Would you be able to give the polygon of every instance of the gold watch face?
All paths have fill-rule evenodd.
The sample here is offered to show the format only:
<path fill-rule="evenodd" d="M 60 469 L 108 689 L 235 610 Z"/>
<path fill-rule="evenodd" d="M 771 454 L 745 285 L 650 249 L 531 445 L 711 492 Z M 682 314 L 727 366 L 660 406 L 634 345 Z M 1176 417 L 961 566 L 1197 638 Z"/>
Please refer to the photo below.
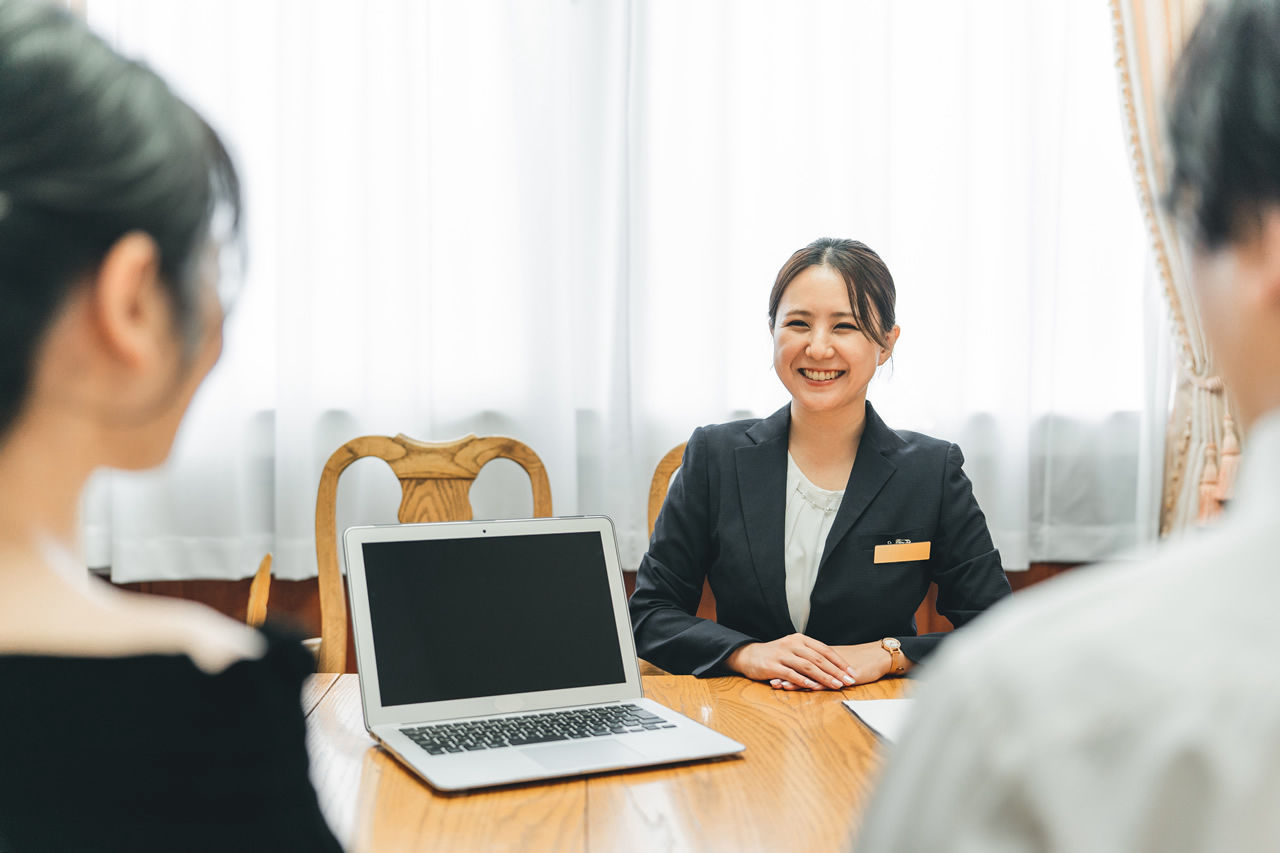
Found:
<path fill-rule="evenodd" d="M 900 649 L 900 642 L 895 638 L 887 638 L 882 640 L 882 644 L 888 651 L 896 651 Z"/>

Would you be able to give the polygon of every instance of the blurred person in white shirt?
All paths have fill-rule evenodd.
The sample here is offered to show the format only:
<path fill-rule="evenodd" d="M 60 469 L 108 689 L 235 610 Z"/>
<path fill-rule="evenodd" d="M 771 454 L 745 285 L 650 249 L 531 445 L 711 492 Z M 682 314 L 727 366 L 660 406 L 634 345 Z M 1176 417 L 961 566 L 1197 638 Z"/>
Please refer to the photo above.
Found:
<path fill-rule="evenodd" d="M 1194 288 L 1204 331 L 1247 434 L 1240 481 L 1223 521 L 1211 531 L 1169 547 L 1147 563 L 1080 570 L 1001 605 L 941 651 L 925 672 L 913 719 L 895 747 L 856 844 L 863 851 L 1197 851 L 1280 850 L 1280 617 L 1280 556 L 1276 556 L 1280 511 L 1280 4 L 1273 0 L 1211 4 L 1180 60 L 1169 105 L 1173 161 L 1169 204 L 1192 239 Z"/>

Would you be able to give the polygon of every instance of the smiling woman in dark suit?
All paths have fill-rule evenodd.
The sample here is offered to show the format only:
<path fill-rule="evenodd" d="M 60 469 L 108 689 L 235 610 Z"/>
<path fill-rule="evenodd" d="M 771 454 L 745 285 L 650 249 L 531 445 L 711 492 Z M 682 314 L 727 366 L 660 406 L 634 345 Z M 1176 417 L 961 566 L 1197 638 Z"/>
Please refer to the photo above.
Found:
<path fill-rule="evenodd" d="M 703 427 L 693 432 L 642 561 L 630 607 L 639 656 L 669 671 L 706 676 L 739 673 L 783 689 L 838 688 L 903 673 L 933 650 L 943 635 L 916 636 L 914 614 L 933 580 L 939 585 L 937 607 L 958 629 L 1011 590 L 954 443 L 888 428 L 865 398 L 870 379 L 891 356 L 900 331 L 894 320 L 896 292 L 891 275 L 878 255 L 859 241 L 821 239 L 796 252 L 781 269 L 770 296 L 769 315 L 776 371 L 792 401 L 769 417 Z M 717 622 L 695 617 L 705 577 L 716 598 Z"/>

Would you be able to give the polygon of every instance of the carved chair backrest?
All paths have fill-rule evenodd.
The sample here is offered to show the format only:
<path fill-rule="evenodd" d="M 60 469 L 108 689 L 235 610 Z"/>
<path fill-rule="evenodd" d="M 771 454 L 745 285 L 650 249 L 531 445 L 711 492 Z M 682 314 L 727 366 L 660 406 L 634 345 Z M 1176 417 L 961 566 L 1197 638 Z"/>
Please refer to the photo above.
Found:
<path fill-rule="evenodd" d="M 399 479 L 403 490 L 398 516 L 401 523 L 471 520 L 472 514 L 469 491 L 481 468 L 495 458 L 508 458 L 519 464 L 530 477 L 533 495 L 533 517 L 552 516 L 551 486 L 541 459 L 527 445 L 507 437 L 477 437 L 472 435 L 450 442 L 424 442 L 401 436 L 364 436 L 347 442 L 331 455 L 322 472 L 316 503 L 316 537 L 322 632 L 317 667 L 319 672 L 345 672 L 348 643 L 348 621 L 347 606 L 338 559 L 336 520 L 337 485 L 341 473 L 357 459 L 373 456 L 385 460 Z"/>

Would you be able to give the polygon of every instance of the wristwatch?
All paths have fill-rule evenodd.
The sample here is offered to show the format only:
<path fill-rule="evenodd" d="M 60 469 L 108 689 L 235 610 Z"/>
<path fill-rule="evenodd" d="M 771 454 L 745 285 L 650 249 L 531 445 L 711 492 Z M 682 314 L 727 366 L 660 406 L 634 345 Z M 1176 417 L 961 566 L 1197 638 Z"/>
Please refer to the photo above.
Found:
<path fill-rule="evenodd" d="M 881 646 L 891 654 L 891 665 L 890 672 L 899 675 L 906 673 L 906 658 L 901 649 L 901 645 L 898 639 L 891 637 L 886 637 L 881 640 Z"/>

